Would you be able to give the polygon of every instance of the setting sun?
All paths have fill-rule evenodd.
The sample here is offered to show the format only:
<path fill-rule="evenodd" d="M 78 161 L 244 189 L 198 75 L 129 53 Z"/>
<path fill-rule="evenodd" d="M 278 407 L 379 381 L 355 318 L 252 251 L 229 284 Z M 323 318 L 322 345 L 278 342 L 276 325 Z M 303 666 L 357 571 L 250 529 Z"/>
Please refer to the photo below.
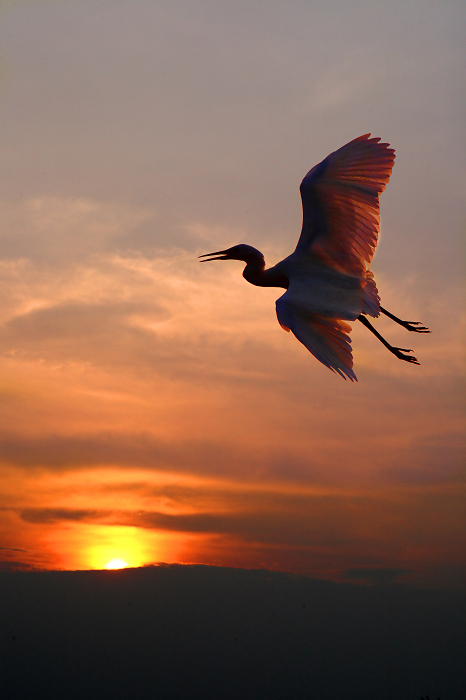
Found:
<path fill-rule="evenodd" d="M 126 562 L 121 559 L 117 558 L 113 559 L 107 563 L 105 568 L 113 570 L 114 569 L 120 569 L 125 568 L 128 566 L 127 562 Z"/>
<path fill-rule="evenodd" d="M 92 543 L 86 550 L 84 555 L 90 568 L 99 569 L 116 569 L 128 567 L 138 567 L 157 559 L 156 539 L 153 533 L 140 533 L 137 528 L 131 527 L 102 525 L 93 527 L 92 534 L 88 532 Z"/>

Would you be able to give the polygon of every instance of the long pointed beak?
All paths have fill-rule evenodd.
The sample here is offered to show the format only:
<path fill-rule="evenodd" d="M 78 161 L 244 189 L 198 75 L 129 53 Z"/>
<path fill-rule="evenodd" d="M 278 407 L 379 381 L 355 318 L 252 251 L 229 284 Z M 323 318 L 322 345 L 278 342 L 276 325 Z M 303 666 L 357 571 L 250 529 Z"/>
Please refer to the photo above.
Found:
<path fill-rule="evenodd" d="M 211 253 L 198 256 L 200 258 L 207 258 L 203 260 L 200 260 L 200 262 L 205 262 L 213 260 L 221 260 L 226 259 L 228 258 L 226 250 Z M 217 257 L 206 257 L 208 256 L 219 256 Z"/>

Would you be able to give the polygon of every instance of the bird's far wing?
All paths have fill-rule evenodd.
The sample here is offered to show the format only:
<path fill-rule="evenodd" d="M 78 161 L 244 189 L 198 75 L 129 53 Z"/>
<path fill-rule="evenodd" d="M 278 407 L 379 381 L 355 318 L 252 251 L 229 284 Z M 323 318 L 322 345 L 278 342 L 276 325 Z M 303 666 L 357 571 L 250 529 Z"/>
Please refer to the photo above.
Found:
<path fill-rule="evenodd" d="M 353 371 L 353 359 L 349 334 L 351 330 L 350 326 L 341 320 L 325 317 L 308 312 L 291 299 L 286 299 L 287 292 L 275 302 L 278 321 L 284 330 L 293 332 L 296 338 L 324 365 L 344 378 L 348 377 L 352 381 L 358 381 Z"/>
<path fill-rule="evenodd" d="M 326 264 L 351 274 L 360 275 L 365 271 L 373 256 L 377 243 L 380 217 L 379 210 L 379 196 L 389 181 L 395 158 L 394 151 L 385 143 L 379 143 L 380 138 L 370 138 L 370 133 L 355 139 L 331 154 L 306 175 L 300 186 L 303 208 L 303 226 L 296 252 L 310 252 Z"/>

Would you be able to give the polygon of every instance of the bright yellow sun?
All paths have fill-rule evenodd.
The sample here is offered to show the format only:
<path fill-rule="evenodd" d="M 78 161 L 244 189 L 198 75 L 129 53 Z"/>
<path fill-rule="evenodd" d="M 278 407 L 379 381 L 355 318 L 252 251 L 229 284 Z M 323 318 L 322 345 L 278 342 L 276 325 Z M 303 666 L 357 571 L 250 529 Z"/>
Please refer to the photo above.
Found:
<path fill-rule="evenodd" d="M 85 553 L 87 567 L 94 569 L 119 569 L 129 567 L 140 567 L 154 559 L 154 553 L 156 549 L 154 545 L 154 537 L 148 538 L 136 527 L 99 525 L 91 527 L 86 534 L 89 544 Z"/>
<path fill-rule="evenodd" d="M 117 558 L 111 560 L 107 563 L 105 568 L 108 569 L 120 569 L 125 568 L 129 565 L 124 560 Z"/>

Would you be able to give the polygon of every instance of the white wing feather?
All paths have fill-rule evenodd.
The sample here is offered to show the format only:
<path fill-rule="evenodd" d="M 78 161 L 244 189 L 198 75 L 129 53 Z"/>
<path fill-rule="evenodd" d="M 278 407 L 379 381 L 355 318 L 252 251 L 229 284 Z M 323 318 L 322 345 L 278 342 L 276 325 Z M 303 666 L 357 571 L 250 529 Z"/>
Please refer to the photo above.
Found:
<path fill-rule="evenodd" d="M 303 206 L 303 228 L 295 252 L 275 267 L 289 278 L 289 290 L 275 302 L 279 324 L 286 330 L 291 330 L 296 337 L 321 363 L 344 378 L 357 381 L 354 371 L 350 336 L 351 327 L 341 319 L 354 320 L 362 312 L 371 316 L 379 316 L 379 297 L 373 276 L 368 268 L 377 244 L 380 217 L 379 196 L 389 181 L 395 157 L 394 149 L 367 134 L 350 142 L 330 155 L 310 171 L 303 180 L 300 187 Z"/>
<path fill-rule="evenodd" d="M 351 347 L 351 341 L 349 335 L 351 328 L 348 324 L 339 319 L 325 317 L 318 314 L 311 313 L 293 299 L 288 291 L 276 301 L 276 309 L 278 321 L 284 330 L 292 331 L 296 338 L 324 365 L 344 378 L 348 377 L 352 381 L 358 381 L 353 371 L 353 361 Z"/>
<path fill-rule="evenodd" d="M 379 196 L 389 181 L 395 157 L 394 150 L 386 143 L 380 143 L 380 138 L 370 138 L 370 133 L 353 140 L 328 156 L 305 176 L 300 187 L 303 206 L 303 223 L 302 232 L 296 249 L 298 253 L 311 253 L 327 265 L 351 274 L 363 275 L 372 258 L 377 244 L 380 218 Z"/>

